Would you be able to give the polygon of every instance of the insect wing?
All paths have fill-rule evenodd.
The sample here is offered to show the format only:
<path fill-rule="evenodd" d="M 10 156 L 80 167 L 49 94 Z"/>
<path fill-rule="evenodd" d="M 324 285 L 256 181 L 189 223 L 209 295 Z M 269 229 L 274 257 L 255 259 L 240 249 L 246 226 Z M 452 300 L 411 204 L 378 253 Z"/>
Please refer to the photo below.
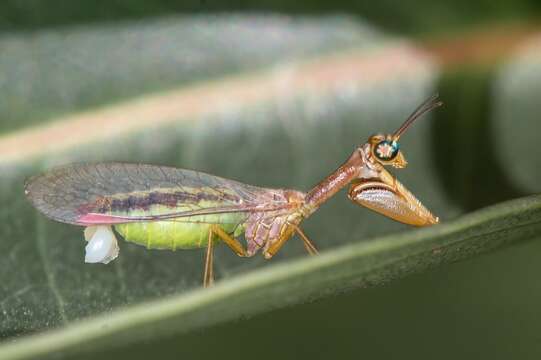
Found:
<path fill-rule="evenodd" d="M 282 205 L 272 203 L 272 190 L 257 187 L 195 171 L 142 164 L 118 163 L 99 163 L 95 164 L 73 164 L 57 168 L 31 178 L 25 183 L 25 193 L 34 206 L 49 218 L 62 222 L 79 225 L 109 224 L 191 217 L 199 215 L 235 212 L 265 211 L 265 206 L 272 208 Z"/>

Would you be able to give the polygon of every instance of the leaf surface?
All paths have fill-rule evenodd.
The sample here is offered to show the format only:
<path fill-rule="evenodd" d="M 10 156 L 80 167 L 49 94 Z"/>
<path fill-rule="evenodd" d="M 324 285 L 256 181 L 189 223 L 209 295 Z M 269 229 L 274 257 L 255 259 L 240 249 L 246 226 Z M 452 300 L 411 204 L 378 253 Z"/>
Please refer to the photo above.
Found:
<path fill-rule="evenodd" d="M 1 347 L 0 354 L 3 359 L 22 359 L 43 358 L 49 354 L 61 352 L 65 356 L 93 350 L 124 345 L 144 340 L 148 342 L 163 336 L 187 331 L 248 315 L 309 300 L 355 287 L 376 285 L 447 262 L 452 262 L 516 242 L 538 238 L 541 227 L 541 195 L 512 201 L 478 211 L 446 224 L 402 234 L 382 237 L 328 251 L 317 257 L 296 260 L 258 270 L 221 283 L 211 289 L 201 289 L 182 295 L 138 305 L 76 324 L 47 334 L 32 336 Z"/>

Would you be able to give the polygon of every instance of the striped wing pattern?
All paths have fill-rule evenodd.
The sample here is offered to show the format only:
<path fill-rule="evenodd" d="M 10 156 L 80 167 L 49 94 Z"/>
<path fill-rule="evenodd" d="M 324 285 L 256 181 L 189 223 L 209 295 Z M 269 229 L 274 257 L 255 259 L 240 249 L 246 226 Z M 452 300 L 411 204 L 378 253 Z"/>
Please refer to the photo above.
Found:
<path fill-rule="evenodd" d="M 234 212 L 244 212 L 274 210 L 285 204 L 272 193 L 277 190 L 261 188 L 195 171 L 154 165 L 123 163 L 97 163 L 95 164 L 72 164 L 56 168 L 28 179 L 25 185 L 25 193 L 34 206 L 49 218 L 61 222 L 79 225 L 117 223 L 166 219 L 176 219 L 195 215 Z M 158 204 L 162 212 L 140 215 L 146 209 Z M 131 215 L 136 209 L 138 215 Z"/>

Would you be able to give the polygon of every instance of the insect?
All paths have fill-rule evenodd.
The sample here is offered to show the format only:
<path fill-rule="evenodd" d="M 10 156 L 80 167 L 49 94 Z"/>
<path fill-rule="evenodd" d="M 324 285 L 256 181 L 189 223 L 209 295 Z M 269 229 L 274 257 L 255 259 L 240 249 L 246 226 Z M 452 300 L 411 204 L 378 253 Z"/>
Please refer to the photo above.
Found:
<path fill-rule="evenodd" d="M 386 170 L 385 165 L 403 169 L 407 163 L 397 141 L 416 119 L 442 104 L 435 95 L 420 105 L 394 133 L 372 135 L 366 143 L 358 146 L 344 163 L 307 193 L 288 189 L 274 189 L 257 187 L 195 171 L 153 165 L 120 163 L 73 164 L 57 168 L 28 179 L 25 185 L 25 193 L 34 206 L 49 218 L 57 221 L 86 227 L 84 237 L 88 240 L 85 261 L 106 263 L 117 257 L 118 247 L 114 231 L 128 241 L 154 249 L 179 249 L 206 248 L 203 282 L 205 287 L 213 284 L 213 249 L 216 243 L 223 242 L 240 257 L 251 257 L 259 251 L 270 260 L 295 233 L 299 236 L 309 254 L 318 254 L 317 248 L 301 228 L 301 222 L 312 214 L 325 202 L 346 185 L 351 184 L 348 193 L 349 200 L 400 222 L 416 226 L 426 226 L 438 223 L 438 219 L 411 193 Z M 237 239 L 243 234 L 245 238 L 246 247 Z"/>

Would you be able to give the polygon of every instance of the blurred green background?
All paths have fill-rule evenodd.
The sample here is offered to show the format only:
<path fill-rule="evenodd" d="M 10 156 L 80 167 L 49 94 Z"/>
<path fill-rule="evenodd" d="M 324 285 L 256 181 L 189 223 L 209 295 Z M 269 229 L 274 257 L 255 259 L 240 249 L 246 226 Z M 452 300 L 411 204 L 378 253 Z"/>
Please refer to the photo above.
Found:
<path fill-rule="evenodd" d="M 45 2 L 37 0 L 20 1 L 8 0 L 4 2 L 4 10 L 0 16 L 0 26 L 5 29 L 40 29 L 46 27 L 105 21 L 114 21 L 132 19 L 137 19 L 181 13 L 192 14 L 214 12 L 228 13 L 233 12 L 267 13 L 272 12 L 296 15 L 327 15 L 335 13 L 358 15 L 385 29 L 400 33 L 421 33 L 426 34 L 457 30 L 463 27 L 508 20 L 534 20 L 538 18 L 541 7 L 538 1 L 532 0 L 504 1 L 493 1 L 483 0 L 474 2 L 461 0 L 455 1 L 443 1 L 415 0 L 411 2 L 397 3 L 391 0 L 386 0 L 375 2 L 343 0 L 331 1 L 263 1 L 176 1 L 172 0 L 134 1 L 119 0 L 87 2 L 83 1 L 56 0 Z"/>
<path fill-rule="evenodd" d="M 23 178 L 56 164 L 74 161 L 125 160 L 157 163 L 196 169 L 262 186 L 307 189 L 345 159 L 353 147 L 374 132 L 394 130 L 414 107 L 427 96 L 437 90 L 446 106 L 416 125 L 402 143 L 410 167 L 394 174 L 445 221 L 488 205 L 541 191 L 541 155 L 537 144 L 541 126 L 536 111 L 541 97 L 541 4 L 537 1 L 372 1 L 250 1 L 228 2 L 194 1 L 9 1 L 0 8 L 0 149 L 12 137 L 82 112 L 102 118 L 99 108 L 210 83 L 216 84 L 248 74 L 271 74 L 339 54 L 355 61 L 365 58 L 380 64 L 382 71 L 369 70 L 328 90 L 323 80 L 286 98 L 272 93 L 265 102 L 242 102 L 237 98 L 208 114 L 180 115 L 174 122 L 114 136 L 105 135 L 60 151 L 48 150 L 1 163 L 0 199 L 5 206 L 0 211 L 4 226 L 0 231 L 1 311 L 0 332 L 5 342 L 30 333 L 37 333 L 120 307 L 183 292 L 199 286 L 201 255 L 195 252 L 156 253 L 123 242 L 118 263 L 105 270 L 82 265 L 80 230 L 43 220 L 26 202 L 22 195 Z M 192 332 L 115 349 L 94 349 L 78 358 L 205 358 L 255 356 L 262 359 L 289 358 L 479 359 L 532 359 L 541 357 L 541 286 L 539 282 L 541 243 L 534 241 L 400 279 L 384 286 L 361 289 Z M 408 229 L 348 203 L 344 196 L 336 197 L 306 224 L 306 229 L 323 250 L 375 236 Z M 267 264 L 259 257 L 244 262 L 220 248 L 216 256 L 218 276 L 225 279 Z M 279 262 L 304 256 L 302 247 L 293 240 L 275 260 Z M 274 84 L 276 93 L 287 88 L 287 77 Z M 390 65 L 384 64 L 387 52 L 398 60 Z M 25 153 L 24 145 L 14 142 L 15 152 Z M 339 74 L 342 69 L 329 67 L 329 74 Z M 57 290 L 39 284 L 53 282 Z M 409 56 L 407 65 L 399 62 Z"/>

